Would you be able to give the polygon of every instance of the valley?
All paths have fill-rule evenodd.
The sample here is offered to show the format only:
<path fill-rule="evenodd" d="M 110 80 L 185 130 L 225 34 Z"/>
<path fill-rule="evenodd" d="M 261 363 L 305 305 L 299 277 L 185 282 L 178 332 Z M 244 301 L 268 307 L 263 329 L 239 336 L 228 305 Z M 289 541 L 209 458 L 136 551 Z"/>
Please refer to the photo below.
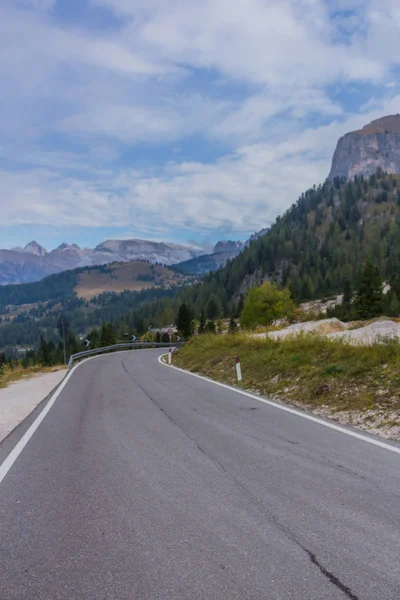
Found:
<path fill-rule="evenodd" d="M 67 344 L 70 353 L 80 348 L 84 337 L 92 336 L 98 346 L 102 340 L 126 339 L 129 334 L 148 339 L 150 331 L 177 322 L 182 335 L 197 347 L 201 337 L 192 334 L 212 333 L 212 346 L 216 349 L 229 341 L 227 320 L 235 323 L 231 332 L 236 331 L 240 321 L 242 331 L 265 341 L 265 324 L 273 327 L 267 338 L 284 352 L 286 329 L 290 333 L 298 329 L 311 336 L 307 343 L 317 351 L 321 335 L 329 332 L 338 353 L 363 355 L 364 349 L 345 350 L 360 333 L 360 343 L 375 345 L 376 334 L 388 340 L 389 347 L 400 310 L 400 173 L 386 173 L 379 167 L 370 176 L 362 174 L 364 167 L 358 163 L 358 174 L 349 180 L 336 175 L 304 192 L 294 204 L 270 226 L 253 235 L 247 242 L 226 241 L 218 243 L 209 254 L 202 253 L 170 266 L 156 261 L 162 248 L 165 260 L 176 258 L 177 246 L 135 241 L 108 241 L 95 248 L 98 257 L 108 255 L 109 263 L 65 271 L 32 283 L 0 287 L 0 348 L 10 356 L 49 344 L 49 365 L 59 355 L 60 337 L 56 326 L 62 312 L 70 325 Z M 285 314 L 266 322 L 264 314 L 270 303 L 279 306 L 281 290 L 290 308 Z M 245 304 L 263 288 L 265 297 L 247 320 L 244 316 Z M 40 245 L 31 242 L 24 251 L 42 261 L 48 255 Z M 353 135 L 388 135 L 376 123 Z M 153 252 L 147 260 L 128 260 L 131 253 L 139 251 Z M 285 390 L 294 378 L 300 385 L 309 385 L 293 372 L 284 384 Z M 338 377 L 331 389 L 347 393 L 339 384 L 345 379 Z M 384 121 L 394 128 L 393 136 L 397 135 L 398 118 Z M 313 379 L 322 385 L 324 374 L 314 371 Z M 59 251 L 79 253 L 80 249 L 69 246 Z M 293 384 L 293 396 L 286 395 L 287 401 L 295 397 L 300 388 Z M 386 372 L 396 383 L 398 374 L 391 369 Z M 349 170 L 352 162 L 358 157 L 348 153 Z M 110 262 L 115 253 L 123 260 Z M 378 390 L 371 403 L 379 401 Z M 379 350 L 371 351 L 373 356 L 379 356 Z M 332 168 L 338 162 L 335 155 Z"/>
<path fill-rule="evenodd" d="M 1 0 L 0 5 L 1 80 L 0 187 L 0 600 L 400 600 L 400 57 L 398 51 L 400 12 L 396 2 L 373 0 L 136 1 L 132 0 Z"/>

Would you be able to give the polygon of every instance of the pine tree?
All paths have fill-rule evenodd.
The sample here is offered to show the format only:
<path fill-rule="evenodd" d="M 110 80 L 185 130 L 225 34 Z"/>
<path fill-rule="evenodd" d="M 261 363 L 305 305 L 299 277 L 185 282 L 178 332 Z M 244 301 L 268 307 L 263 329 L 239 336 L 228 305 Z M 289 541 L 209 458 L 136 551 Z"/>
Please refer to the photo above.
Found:
<path fill-rule="evenodd" d="M 116 344 L 117 340 L 116 331 L 114 325 L 111 323 L 103 323 L 101 328 L 100 339 L 100 347 L 104 347 L 109 346 Z"/>
<path fill-rule="evenodd" d="M 309 300 L 313 298 L 314 294 L 314 288 L 313 283 L 310 277 L 311 276 L 306 275 L 303 280 L 302 285 L 302 298 L 306 300 Z"/>
<path fill-rule="evenodd" d="M 341 313 L 343 314 L 343 318 L 350 318 L 351 312 L 351 306 L 353 295 L 349 279 L 346 278 L 343 285 L 343 290 L 342 309 Z"/>
<path fill-rule="evenodd" d="M 0 352 L 0 374 L 3 374 L 5 366 L 6 361 L 6 357 L 5 352 Z"/>
<path fill-rule="evenodd" d="M 100 347 L 104 347 L 107 346 L 107 336 L 106 323 L 102 323 L 100 335 Z"/>
<path fill-rule="evenodd" d="M 91 342 L 90 349 L 95 349 L 99 347 L 100 340 L 100 336 L 99 331 L 97 328 L 93 328 L 87 337 Z"/>
<path fill-rule="evenodd" d="M 346 278 L 343 285 L 343 304 L 345 304 L 350 305 L 350 304 L 352 300 L 352 292 L 350 283 L 349 279 Z"/>
<path fill-rule="evenodd" d="M 236 320 L 235 321 L 234 317 L 231 317 L 228 330 L 229 334 L 234 334 L 237 332 L 238 328 Z"/>
<path fill-rule="evenodd" d="M 369 260 L 367 260 L 364 265 L 360 283 L 358 290 L 355 304 L 357 316 L 362 319 L 369 319 L 378 316 L 382 314 L 383 298 L 383 285 L 381 275 L 378 267 Z"/>
<path fill-rule="evenodd" d="M 40 342 L 38 353 L 38 362 L 43 365 L 47 366 L 50 365 L 50 357 L 49 355 L 47 342 L 44 339 L 41 335 Z"/>
<path fill-rule="evenodd" d="M 206 309 L 207 315 L 210 320 L 214 320 L 221 316 L 222 312 L 222 305 L 221 301 L 217 295 L 213 294 L 212 294 L 207 304 Z"/>
<path fill-rule="evenodd" d="M 193 331 L 193 316 L 192 312 L 188 306 L 184 302 L 179 308 L 176 323 L 178 330 L 185 339 L 187 339 L 192 335 Z"/>
<path fill-rule="evenodd" d="M 203 311 L 200 315 L 199 325 L 198 330 L 198 334 L 204 334 L 206 329 L 206 321 L 205 316 Z"/>
<path fill-rule="evenodd" d="M 400 316 L 400 301 L 398 298 L 397 294 L 393 293 L 390 303 L 389 311 L 391 316 L 396 317 Z"/>
<path fill-rule="evenodd" d="M 117 343 L 117 336 L 115 328 L 113 324 L 114 323 L 108 323 L 106 328 L 107 334 L 107 339 L 108 345 L 113 345 Z"/>
<path fill-rule="evenodd" d="M 206 332 L 209 333 L 216 333 L 216 330 L 214 322 L 215 321 L 209 320 L 206 325 Z"/>

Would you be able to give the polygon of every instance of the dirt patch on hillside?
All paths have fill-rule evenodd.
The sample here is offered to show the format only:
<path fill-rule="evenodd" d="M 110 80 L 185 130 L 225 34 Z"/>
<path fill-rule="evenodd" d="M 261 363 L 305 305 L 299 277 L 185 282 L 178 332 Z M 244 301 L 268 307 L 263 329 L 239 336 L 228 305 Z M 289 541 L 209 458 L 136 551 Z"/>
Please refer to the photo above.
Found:
<path fill-rule="evenodd" d="M 118 263 L 104 266 L 99 269 L 94 269 L 88 270 L 80 274 L 78 284 L 75 289 L 78 297 L 88 300 L 104 292 L 113 292 L 120 293 L 125 290 L 132 291 L 139 291 L 146 289 L 163 286 L 168 288 L 179 283 L 182 277 L 165 267 L 155 265 L 142 261 L 132 261 L 125 263 Z"/>

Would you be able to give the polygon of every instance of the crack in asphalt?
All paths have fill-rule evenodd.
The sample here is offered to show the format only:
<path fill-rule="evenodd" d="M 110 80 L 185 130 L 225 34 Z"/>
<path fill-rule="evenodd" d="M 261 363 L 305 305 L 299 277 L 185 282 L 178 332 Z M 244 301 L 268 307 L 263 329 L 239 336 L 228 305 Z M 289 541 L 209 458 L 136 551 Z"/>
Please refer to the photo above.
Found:
<path fill-rule="evenodd" d="M 121 361 L 123 368 L 128 375 L 158 409 L 164 414 L 166 418 L 184 434 L 211 463 L 215 464 L 243 490 L 250 497 L 256 505 L 260 507 L 270 523 L 271 523 L 277 528 L 298 547 L 307 554 L 311 562 L 318 568 L 320 572 L 331 584 L 335 586 L 351 600 L 361 600 L 358 596 L 353 593 L 351 589 L 338 579 L 339 578 L 325 568 L 318 560 L 315 554 L 300 542 L 289 528 L 285 526 L 273 515 L 268 510 L 264 503 L 251 491 L 231 473 L 225 467 L 216 457 L 210 454 L 178 424 L 132 376 L 123 361 Z"/>
<path fill-rule="evenodd" d="M 316 565 L 323 575 L 328 578 L 331 583 L 339 588 L 346 596 L 352 600 L 360 600 L 358 596 L 357 596 L 346 586 L 332 573 L 325 568 L 321 564 L 316 557 L 317 556 L 301 544 L 297 542 L 309 556 L 312 563 Z"/>

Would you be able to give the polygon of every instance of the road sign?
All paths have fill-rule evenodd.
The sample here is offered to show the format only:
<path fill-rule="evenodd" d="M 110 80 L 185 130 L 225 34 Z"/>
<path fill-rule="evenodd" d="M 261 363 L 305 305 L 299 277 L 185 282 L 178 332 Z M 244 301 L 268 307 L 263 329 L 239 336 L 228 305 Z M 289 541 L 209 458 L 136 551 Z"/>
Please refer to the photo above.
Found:
<path fill-rule="evenodd" d="M 178 336 L 176 338 L 177 343 L 178 342 L 182 339 Z"/>
<path fill-rule="evenodd" d="M 137 339 L 135 335 L 132 335 L 132 342 L 136 341 L 136 339 Z"/>
<path fill-rule="evenodd" d="M 87 348 L 91 345 L 91 340 L 89 339 L 85 339 L 84 341 L 86 349 Z"/>
<path fill-rule="evenodd" d="M 172 328 L 169 328 L 167 331 L 167 332 L 169 336 L 172 336 L 174 332 Z"/>

